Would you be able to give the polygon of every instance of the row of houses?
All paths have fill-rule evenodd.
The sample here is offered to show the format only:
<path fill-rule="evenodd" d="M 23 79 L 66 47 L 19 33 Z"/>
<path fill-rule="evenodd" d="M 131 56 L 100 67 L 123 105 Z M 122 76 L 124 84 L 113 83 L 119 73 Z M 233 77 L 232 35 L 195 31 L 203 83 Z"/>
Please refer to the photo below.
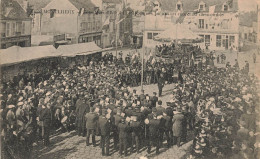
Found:
<path fill-rule="evenodd" d="M 68 44 L 90 42 L 94 41 L 97 45 L 104 48 L 114 46 L 117 40 L 122 45 L 135 45 L 148 47 L 154 47 L 158 42 L 154 41 L 153 38 L 168 28 L 171 24 L 182 23 L 188 26 L 190 30 L 202 37 L 203 41 L 200 45 L 203 49 L 218 50 L 225 50 L 229 49 L 238 50 L 239 46 L 239 37 L 241 30 L 239 26 L 239 21 L 238 0 L 2 0 L 4 9 L 1 13 L 1 29 L 1 48 L 6 48 L 13 45 L 26 46 L 30 45 L 30 35 L 61 37 L 65 38 L 58 40 L 68 43 Z M 12 13 L 19 10 L 19 13 Z"/>

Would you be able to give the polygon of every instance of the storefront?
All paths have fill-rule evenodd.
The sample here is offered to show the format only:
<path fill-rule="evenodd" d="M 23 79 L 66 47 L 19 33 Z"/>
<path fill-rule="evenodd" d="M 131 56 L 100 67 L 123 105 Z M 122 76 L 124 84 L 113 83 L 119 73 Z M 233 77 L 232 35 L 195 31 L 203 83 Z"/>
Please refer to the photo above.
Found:
<path fill-rule="evenodd" d="M 103 32 L 97 32 L 93 33 L 88 33 L 79 35 L 79 37 L 78 42 L 81 43 L 85 43 L 94 41 L 98 46 L 101 46 L 101 33 Z"/>
<path fill-rule="evenodd" d="M 11 37 L 7 37 L 1 38 L 1 49 L 5 49 L 12 46 L 16 45 L 17 46 L 23 47 L 27 47 L 31 46 L 31 35 L 25 35 L 27 36 Z"/>

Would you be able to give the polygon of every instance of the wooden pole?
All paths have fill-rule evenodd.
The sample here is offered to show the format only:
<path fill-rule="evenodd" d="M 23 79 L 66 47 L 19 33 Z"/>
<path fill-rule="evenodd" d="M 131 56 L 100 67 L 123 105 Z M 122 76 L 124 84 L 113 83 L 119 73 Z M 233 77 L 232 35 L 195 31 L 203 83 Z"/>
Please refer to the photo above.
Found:
<path fill-rule="evenodd" d="M 143 85 L 144 71 L 144 57 L 145 49 L 144 44 L 143 42 L 142 56 L 142 66 L 141 79 L 141 88 L 143 91 Z M 144 35 L 145 33 L 145 20 L 146 12 L 144 15 Z M 145 35 L 142 36 L 145 37 Z"/>

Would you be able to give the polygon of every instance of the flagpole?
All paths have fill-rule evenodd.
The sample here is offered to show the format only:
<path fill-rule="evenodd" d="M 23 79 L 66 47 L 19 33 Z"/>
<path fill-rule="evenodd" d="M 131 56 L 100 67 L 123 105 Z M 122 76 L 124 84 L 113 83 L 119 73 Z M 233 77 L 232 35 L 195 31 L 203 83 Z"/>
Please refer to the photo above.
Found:
<path fill-rule="evenodd" d="M 117 54 L 118 51 L 117 40 L 118 40 L 117 33 L 117 27 L 118 29 L 117 25 L 118 25 L 116 22 L 116 32 L 115 36 L 116 36 L 115 40 L 116 44 L 116 59 L 117 57 L 118 52 Z"/>
<path fill-rule="evenodd" d="M 143 91 L 143 85 L 144 71 L 144 54 L 145 50 L 144 43 L 143 44 L 142 57 L 142 68 L 141 72 L 142 70 L 141 75 L 141 88 Z M 144 35 L 145 33 L 145 22 L 146 12 L 144 12 Z M 145 37 L 145 35 L 142 36 Z"/>
<path fill-rule="evenodd" d="M 117 27 L 118 23 L 118 18 L 119 14 L 117 14 L 116 21 L 115 25 L 116 24 L 115 28 L 116 26 L 116 30 L 115 37 L 116 35 L 115 40 L 116 45 L 115 43 L 116 47 L 116 59 L 118 54 L 117 52 L 118 52 L 117 40 L 118 41 L 117 33 L 118 25 Z"/>

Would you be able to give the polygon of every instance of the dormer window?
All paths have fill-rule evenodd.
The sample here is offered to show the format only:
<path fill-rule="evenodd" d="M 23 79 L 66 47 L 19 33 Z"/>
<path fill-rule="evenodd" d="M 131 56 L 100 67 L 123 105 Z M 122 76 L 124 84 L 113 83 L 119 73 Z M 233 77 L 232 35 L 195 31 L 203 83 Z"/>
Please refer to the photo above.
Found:
<path fill-rule="evenodd" d="M 222 10 L 224 11 L 228 11 L 229 9 L 229 5 L 225 2 L 223 5 Z"/>
<path fill-rule="evenodd" d="M 183 6 L 182 2 L 179 0 L 176 4 L 176 10 L 180 11 L 184 9 L 182 8 Z"/>
<path fill-rule="evenodd" d="M 228 5 L 224 5 L 223 7 L 223 11 L 228 11 Z"/>
<path fill-rule="evenodd" d="M 206 5 L 202 0 L 199 4 L 199 11 L 205 11 Z"/>

